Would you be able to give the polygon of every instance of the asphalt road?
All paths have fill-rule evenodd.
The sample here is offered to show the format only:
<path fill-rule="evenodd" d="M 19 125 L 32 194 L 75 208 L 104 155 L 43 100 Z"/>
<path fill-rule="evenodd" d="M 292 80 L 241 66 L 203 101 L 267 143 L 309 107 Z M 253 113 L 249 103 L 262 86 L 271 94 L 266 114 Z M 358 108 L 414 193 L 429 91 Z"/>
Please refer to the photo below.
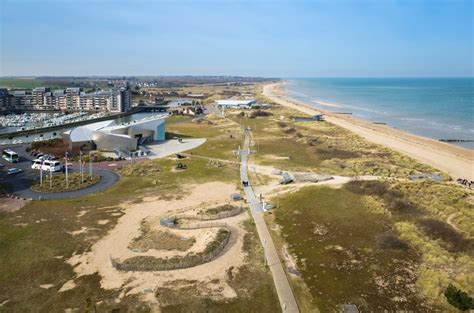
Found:
<path fill-rule="evenodd" d="M 260 240 L 263 247 L 267 264 L 271 271 L 275 286 L 282 310 L 282 312 L 290 312 L 295 313 L 299 312 L 298 307 L 287 277 L 268 229 L 263 217 L 264 213 L 261 203 L 258 201 L 250 184 L 247 186 L 243 186 L 244 191 L 252 213 Z M 240 167 L 241 181 L 249 181 L 248 176 L 248 159 L 250 152 L 250 131 L 245 130 L 245 137 L 242 151 L 241 152 L 241 165 Z"/>
<path fill-rule="evenodd" d="M 31 169 L 31 162 L 32 158 L 25 150 L 28 145 L 22 144 L 7 147 L 9 148 L 18 153 L 20 157 L 20 162 L 16 163 L 10 163 L 2 159 L 0 161 L 4 166 L 0 171 L 0 182 L 7 185 L 8 192 L 15 195 L 23 198 L 36 200 L 43 199 L 58 199 L 83 196 L 109 188 L 119 180 L 119 175 L 112 171 L 103 169 L 93 169 L 94 173 L 101 176 L 101 180 L 96 184 L 84 189 L 67 192 L 53 193 L 43 193 L 34 191 L 30 189 L 31 185 L 39 179 L 40 171 Z M 23 170 L 23 172 L 11 175 L 7 175 L 7 170 L 10 168 L 19 168 Z M 70 172 L 78 171 L 78 167 L 69 167 Z M 43 172 L 44 176 L 47 172 Z M 6 146 L 1 148 L 6 149 Z"/>

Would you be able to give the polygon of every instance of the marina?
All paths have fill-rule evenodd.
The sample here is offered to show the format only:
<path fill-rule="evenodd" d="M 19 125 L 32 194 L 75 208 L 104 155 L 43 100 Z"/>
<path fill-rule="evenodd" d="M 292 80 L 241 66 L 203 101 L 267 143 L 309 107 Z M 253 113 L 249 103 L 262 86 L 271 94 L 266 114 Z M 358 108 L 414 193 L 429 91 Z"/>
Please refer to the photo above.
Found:
<path fill-rule="evenodd" d="M 58 126 L 81 121 L 90 120 L 106 116 L 105 112 L 94 113 L 92 114 L 84 112 L 64 113 L 59 112 L 51 113 L 43 112 L 39 113 L 7 114 L 9 115 L 0 116 L 0 128 L 2 132 L 10 132 L 30 130 L 48 127 Z"/>
<path fill-rule="evenodd" d="M 107 120 L 107 114 L 101 112 L 101 113 L 90 114 L 79 116 L 75 114 L 63 115 L 66 116 L 74 115 L 74 117 L 67 120 L 69 122 L 58 123 L 52 126 L 37 127 L 29 130 L 34 130 L 35 134 L 27 133 L 25 134 L 26 129 L 9 133 L 9 136 L 0 139 L 0 146 L 7 145 L 11 145 L 42 141 L 62 138 L 63 133 L 71 129 L 79 123 L 83 124 L 87 124 L 100 120 Z M 140 112 L 122 116 L 109 117 L 109 119 L 113 120 L 118 124 L 123 124 L 135 120 L 153 116 L 158 113 L 146 112 Z M 0 129 L 0 133 L 6 133 L 5 129 Z M 23 116 L 23 114 L 14 116 Z M 0 118 L 4 118 L 7 116 L 2 116 Z M 59 115 L 56 119 L 61 118 Z M 59 126 L 64 125 L 64 128 Z M 13 116 L 9 118 L 13 119 Z M 40 130 L 44 129 L 44 131 Z"/>

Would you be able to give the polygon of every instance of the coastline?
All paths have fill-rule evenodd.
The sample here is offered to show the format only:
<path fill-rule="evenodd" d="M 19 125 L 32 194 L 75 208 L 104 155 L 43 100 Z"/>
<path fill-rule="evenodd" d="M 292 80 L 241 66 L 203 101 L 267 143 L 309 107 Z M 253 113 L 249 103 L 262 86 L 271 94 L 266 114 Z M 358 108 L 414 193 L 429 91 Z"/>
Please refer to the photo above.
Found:
<path fill-rule="evenodd" d="M 412 134 L 384 125 L 371 123 L 348 115 L 335 113 L 330 111 L 314 107 L 306 103 L 290 98 L 281 88 L 286 82 L 274 83 L 263 85 L 263 95 L 275 102 L 279 104 L 299 111 L 307 114 L 312 115 L 321 113 L 325 115 L 325 119 L 329 122 L 353 132 L 371 142 L 385 146 L 410 157 L 447 173 L 454 179 L 463 178 L 470 180 L 474 180 L 474 151 L 457 146 Z"/>

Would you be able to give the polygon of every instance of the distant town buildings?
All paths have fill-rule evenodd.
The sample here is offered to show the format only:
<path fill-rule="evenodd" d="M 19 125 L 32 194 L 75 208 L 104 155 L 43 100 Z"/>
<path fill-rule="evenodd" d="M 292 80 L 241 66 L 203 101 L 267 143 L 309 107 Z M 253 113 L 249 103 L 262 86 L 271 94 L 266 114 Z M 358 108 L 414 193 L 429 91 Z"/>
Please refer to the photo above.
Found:
<path fill-rule="evenodd" d="M 16 90 L 11 93 L 6 88 L 0 88 L 0 111 L 19 110 L 24 111 L 39 110 L 82 111 L 105 112 L 126 112 L 131 106 L 131 92 L 129 86 L 115 89 L 85 93 L 81 88 L 74 87 L 63 90 L 54 90 L 44 87 L 37 87 L 30 91 L 24 90 Z"/>

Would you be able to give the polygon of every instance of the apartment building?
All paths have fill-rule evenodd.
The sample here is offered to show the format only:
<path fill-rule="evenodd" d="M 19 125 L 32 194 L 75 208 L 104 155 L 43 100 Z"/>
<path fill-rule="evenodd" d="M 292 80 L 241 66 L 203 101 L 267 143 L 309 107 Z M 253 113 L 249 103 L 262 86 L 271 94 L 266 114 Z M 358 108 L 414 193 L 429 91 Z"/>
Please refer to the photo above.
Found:
<path fill-rule="evenodd" d="M 42 87 L 34 88 L 31 92 L 24 90 L 15 90 L 12 95 L 5 89 L 0 89 L 0 111 L 11 110 L 50 110 L 73 111 L 89 111 L 124 112 L 131 108 L 131 94 L 130 89 L 124 87 L 117 89 L 87 93 L 76 87 L 67 88 L 64 90 L 57 90 L 51 91 L 50 88 Z"/>

